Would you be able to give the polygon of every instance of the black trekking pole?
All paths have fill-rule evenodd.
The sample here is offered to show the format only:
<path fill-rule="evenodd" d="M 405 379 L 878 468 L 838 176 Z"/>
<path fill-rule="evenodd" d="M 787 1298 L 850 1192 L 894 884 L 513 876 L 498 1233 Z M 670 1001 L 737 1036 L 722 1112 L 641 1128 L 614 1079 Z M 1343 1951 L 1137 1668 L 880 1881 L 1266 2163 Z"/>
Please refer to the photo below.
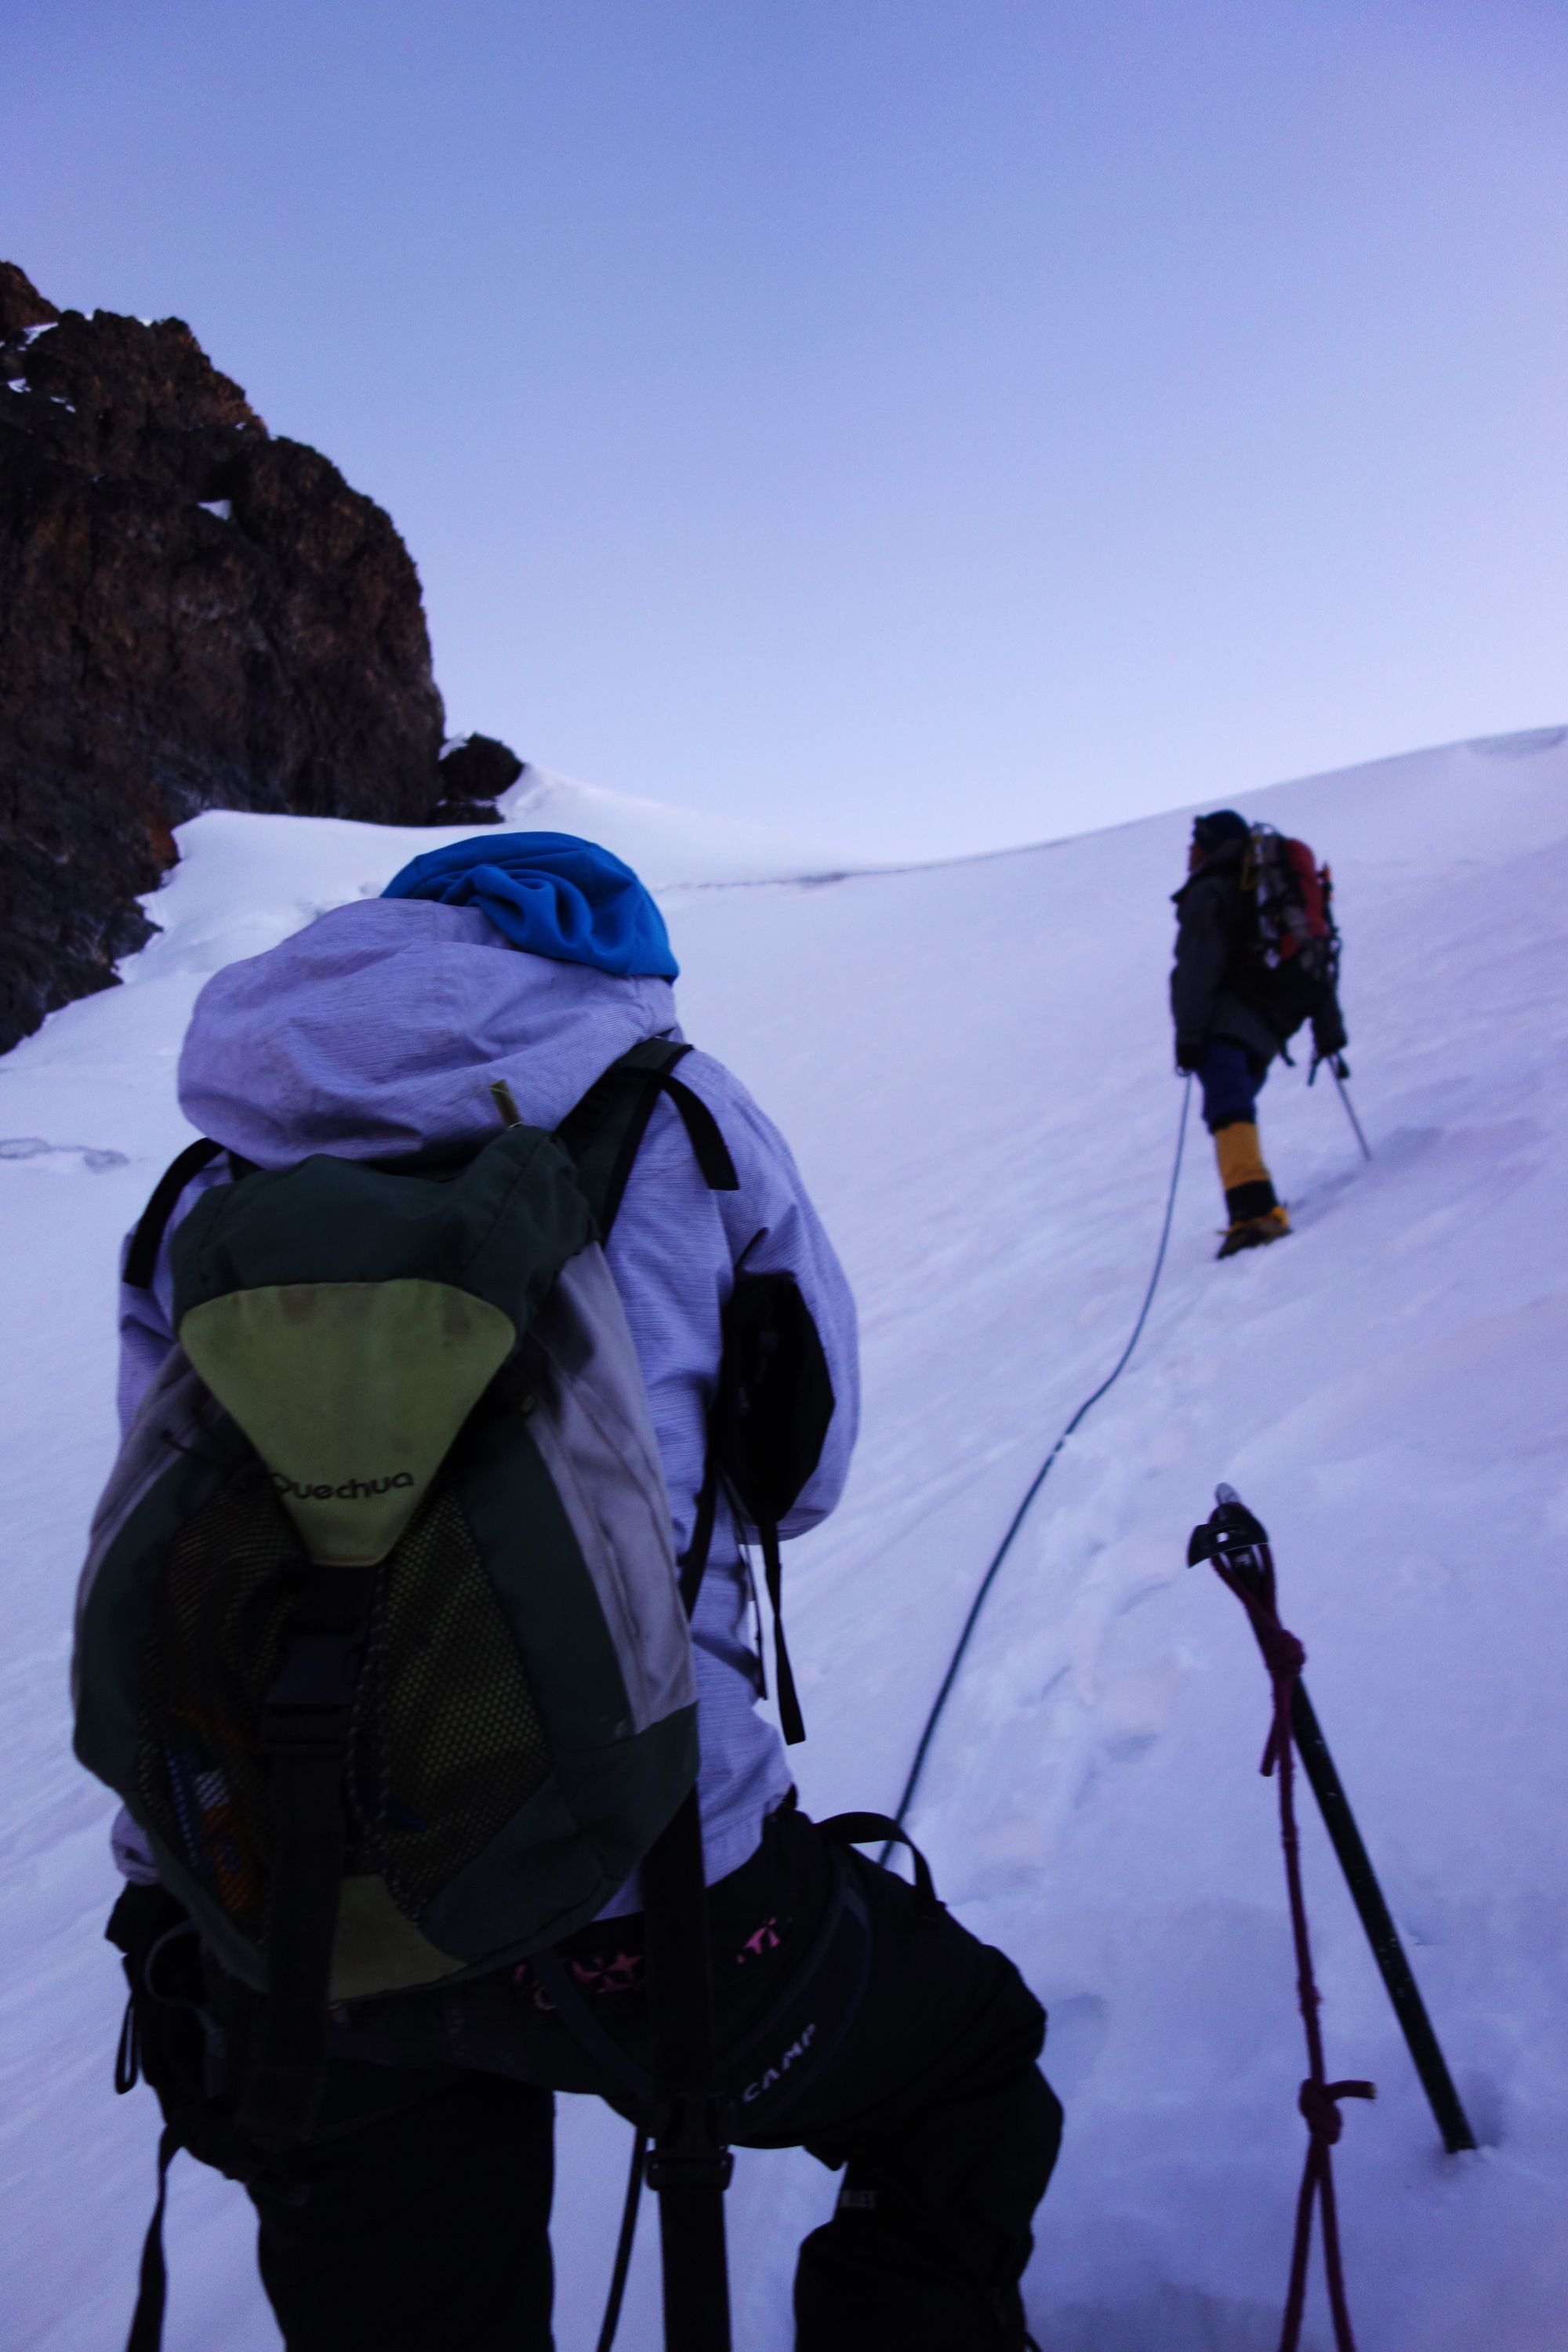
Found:
<path fill-rule="evenodd" d="M 725 2135 L 729 2110 L 717 2090 L 713 1998 L 703 1857 L 697 1796 L 693 1790 L 644 1861 L 643 1880 L 650 2027 L 658 2107 L 646 2167 L 647 2183 L 658 2194 L 666 2352 L 731 2352 L 731 2341 L 723 2199 L 734 2165 Z"/>
<path fill-rule="evenodd" d="M 1464 2111 L 1306 1690 L 1298 1675 L 1292 1685 L 1290 1720 L 1295 1744 L 1447 2152 L 1474 2149 L 1478 2143 Z M 1208 1559 L 1226 1581 L 1273 1613 L 1273 1568 L 1266 1530 L 1229 1486 L 1216 1487 L 1216 1507 L 1208 1520 L 1194 1530 L 1189 1545 L 1188 1566 Z M 1258 1622 L 1249 1608 L 1249 1619 L 1264 1647 Z"/>
<path fill-rule="evenodd" d="M 1351 1100 L 1345 1081 L 1350 1074 L 1342 1052 L 1318 1057 L 1327 1062 L 1347 1117 L 1364 1159 L 1370 1163 L 1373 1157 Z M 1309 1076 L 1309 1087 L 1314 1081 L 1318 1066 L 1316 1060 Z"/>
<path fill-rule="evenodd" d="M 1336 1055 L 1331 1063 L 1331 1068 L 1342 1102 L 1365 1160 L 1370 1162 L 1373 1155 L 1352 1103 L 1347 1088 L 1342 1057 Z"/>

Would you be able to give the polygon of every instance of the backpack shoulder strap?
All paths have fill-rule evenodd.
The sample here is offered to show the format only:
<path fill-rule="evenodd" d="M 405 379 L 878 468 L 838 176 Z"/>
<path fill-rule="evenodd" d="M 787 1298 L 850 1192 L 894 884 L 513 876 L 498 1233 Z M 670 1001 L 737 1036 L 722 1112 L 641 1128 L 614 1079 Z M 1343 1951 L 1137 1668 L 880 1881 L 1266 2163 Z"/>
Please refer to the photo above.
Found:
<path fill-rule="evenodd" d="M 697 1093 L 673 1074 L 691 1046 L 663 1037 L 642 1041 L 605 1070 L 555 1130 L 556 1139 L 570 1153 L 599 1224 L 601 1240 L 607 1240 L 658 1095 L 667 1094 L 682 1119 L 699 1167 L 710 1191 L 738 1191 L 740 1181 L 718 1122 Z M 680 1561 L 682 1598 L 689 1618 L 693 1611 L 710 1546 L 719 1496 L 719 1465 L 710 1443 L 692 1541 Z"/>
<path fill-rule="evenodd" d="M 739 1190 L 738 1175 L 716 1119 L 696 1092 L 673 1075 L 677 1064 L 692 1049 L 688 1044 L 655 1037 L 635 1046 L 605 1071 L 555 1130 L 556 1138 L 571 1155 L 598 1222 L 602 1239 L 608 1237 L 659 1094 L 667 1094 L 682 1118 L 701 1174 L 710 1190 Z"/>
<path fill-rule="evenodd" d="M 125 1261 L 122 1280 L 131 1286 L 150 1290 L 164 1233 L 178 1199 L 190 1181 L 217 1156 L 224 1147 L 204 1137 L 186 1147 L 169 1166 L 158 1182 L 133 1233 Z M 247 1171 L 249 1163 L 236 1161 L 236 1171 Z"/>
<path fill-rule="evenodd" d="M 784 1271 L 759 1274 L 739 1271 L 722 1314 L 723 1350 L 710 1428 L 709 1462 L 693 1542 L 681 1568 L 690 1612 L 711 1538 L 718 1485 L 721 1483 L 740 1517 L 757 1530 L 773 1622 L 776 1693 L 785 1743 L 804 1741 L 805 1733 L 784 1632 L 779 1528 L 819 1463 L 836 1403 L 822 1339 L 795 1277 Z"/>

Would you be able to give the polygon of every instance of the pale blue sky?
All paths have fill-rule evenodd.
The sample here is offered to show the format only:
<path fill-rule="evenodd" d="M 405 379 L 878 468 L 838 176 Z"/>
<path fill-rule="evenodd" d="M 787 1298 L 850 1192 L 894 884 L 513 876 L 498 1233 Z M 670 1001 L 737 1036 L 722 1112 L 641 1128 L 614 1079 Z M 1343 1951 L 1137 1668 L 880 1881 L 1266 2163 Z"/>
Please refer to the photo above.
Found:
<path fill-rule="evenodd" d="M 317 444 L 392 511 L 420 566 L 450 723 L 498 732 L 545 766 L 893 856 L 1024 841 L 1435 741 L 1568 719 L 1568 15 L 1556 0 L 12 0 L 0 21 L 0 244 L 60 303 L 184 316 L 274 428 Z"/>

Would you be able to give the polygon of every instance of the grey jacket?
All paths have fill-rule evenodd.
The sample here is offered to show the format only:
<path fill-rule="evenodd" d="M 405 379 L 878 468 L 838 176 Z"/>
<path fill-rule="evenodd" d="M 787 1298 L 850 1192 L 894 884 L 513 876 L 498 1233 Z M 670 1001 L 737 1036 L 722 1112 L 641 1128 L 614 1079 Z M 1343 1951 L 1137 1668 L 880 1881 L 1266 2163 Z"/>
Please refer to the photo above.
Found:
<path fill-rule="evenodd" d="M 1239 873 L 1247 844 L 1233 839 L 1210 855 L 1173 896 L 1179 921 L 1170 987 L 1172 1011 L 1177 1040 L 1196 1042 L 1217 1036 L 1235 1040 L 1267 1064 L 1280 1049 L 1281 1039 L 1260 1010 L 1250 1004 L 1238 986 L 1240 953 L 1247 921 Z"/>
<path fill-rule="evenodd" d="M 180 1060 L 179 1099 L 194 1127 L 263 1167 L 284 1167 L 314 1151 L 373 1160 L 495 1131 L 489 1081 L 505 1077 L 527 1122 L 553 1129 L 605 1067 L 643 1037 L 679 1034 L 670 984 L 656 978 L 618 979 L 512 949 L 477 909 L 422 901 L 373 899 L 337 908 L 270 951 L 218 971 L 199 996 Z M 801 1534 L 833 1509 L 846 1479 L 859 1410 L 853 1297 L 783 1139 L 738 1081 L 720 1063 L 694 1051 L 679 1073 L 715 1114 L 741 1181 L 735 1193 L 708 1191 L 677 1112 L 661 1101 L 637 1160 L 606 1252 L 644 1376 L 679 1549 L 689 1541 L 721 1349 L 720 1317 L 742 1254 L 749 1270 L 793 1275 L 824 1340 L 836 1405 L 822 1459 L 781 1532 Z M 762 1675 L 750 1627 L 750 1589 L 734 1533 L 721 1517 L 693 1623 L 701 1764 L 699 1790 L 709 1879 L 740 1867 L 792 1783 L 778 1733 L 754 1711 Z M 174 1340 L 166 1251 L 150 1293 L 121 1287 L 121 1413 L 127 1422 Z M 115 1846 L 123 1869 L 141 1876 L 134 1831 L 122 1816 Z M 226 1169 L 199 1176 L 178 1202 L 172 1226 Z M 635 1881 L 610 1909 L 635 1907 Z"/>

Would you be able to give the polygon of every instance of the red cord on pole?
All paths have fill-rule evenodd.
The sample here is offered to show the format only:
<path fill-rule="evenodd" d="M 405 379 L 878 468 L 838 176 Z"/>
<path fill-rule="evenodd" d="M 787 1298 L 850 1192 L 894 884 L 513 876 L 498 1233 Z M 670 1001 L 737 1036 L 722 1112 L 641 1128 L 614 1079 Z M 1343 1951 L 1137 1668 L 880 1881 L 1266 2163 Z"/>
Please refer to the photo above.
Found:
<path fill-rule="evenodd" d="M 1309 2143 L 1298 2203 L 1290 2269 L 1279 2352 L 1298 2352 L 1304 2309 L 1314 2210 L 1321 2210 L 1325 2269 L 1337 2352 L 1356 2352 L 1345 2295 L 1331 2151 L 1343 2128 L 1338 2103 L 1344 2098 L 1373 2099 L 1376 2092 L 1370 2081 L 1327 2082 L 1320 2018 L 1321 1997 L 1314 1978 L 1301 1873 L 1294 1791 L 1295 1754 L 1291 1716 L 1292 1694 L 1306 1657 L 1302 1644 L 1279 1621 L 1273 1559 L 1266 1541 L 1249 1548 L 1259 1564 L 1261 1593 L 1240 1580 L 1223 1554 L 1211 1555 L 1215 1570 L 1246 1608 L 1270 1675 L 1274 1715 L 1260 1769 L 1267 1777 L 1278 1767 L 1281 1830 L 1297 1969 L 1298 1992 L 1308 2047 L 1309 2074 L 1300 2089 L 1299 2106 L 1308 2126 Z"/>

